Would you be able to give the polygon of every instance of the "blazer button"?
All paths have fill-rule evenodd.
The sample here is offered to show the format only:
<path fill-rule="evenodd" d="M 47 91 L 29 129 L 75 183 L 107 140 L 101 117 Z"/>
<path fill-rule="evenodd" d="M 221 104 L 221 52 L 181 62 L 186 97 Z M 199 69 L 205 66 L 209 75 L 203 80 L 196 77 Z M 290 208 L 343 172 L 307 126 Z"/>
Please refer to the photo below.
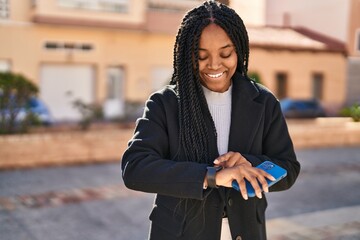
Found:
<path fill-rule="evenodd" d="M 236 239 L 237 240 L 242 240 L 241 236 L 237 236 Z"/>
<path fill-rule="evenodd" d="M 228 205 L 231 206 L 233 205 L 233 200 L 230 198 L 228 201 Z"/>

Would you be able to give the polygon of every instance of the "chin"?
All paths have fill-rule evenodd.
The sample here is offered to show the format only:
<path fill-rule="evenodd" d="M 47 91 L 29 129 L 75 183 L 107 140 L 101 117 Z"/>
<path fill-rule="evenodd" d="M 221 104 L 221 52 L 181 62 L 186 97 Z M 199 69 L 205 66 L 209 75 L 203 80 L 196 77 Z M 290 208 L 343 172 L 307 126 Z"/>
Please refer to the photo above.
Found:
<path fill-rule="evenodd" d="M 205 87 L 214 92 L 219 92 L 221 93 L 227 91 L 230 85 L 215 86 L 213 85 L 208 85 Z"/>

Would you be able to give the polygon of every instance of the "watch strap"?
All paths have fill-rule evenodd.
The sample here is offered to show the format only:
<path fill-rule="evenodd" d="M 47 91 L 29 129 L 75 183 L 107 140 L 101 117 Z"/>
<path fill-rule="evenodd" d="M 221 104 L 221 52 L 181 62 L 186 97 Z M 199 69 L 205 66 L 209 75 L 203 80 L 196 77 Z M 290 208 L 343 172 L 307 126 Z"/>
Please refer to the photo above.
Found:
<path fill-rule="evenodd" d="M 215 175 L 216 177 L 216 172 L 222 169 L 222 167 L 207 167 L 207 171 L 206 175 L 207 183 L 208 187 L 213 188 L 218 188 L 218 186 L 216 184 Z"/>

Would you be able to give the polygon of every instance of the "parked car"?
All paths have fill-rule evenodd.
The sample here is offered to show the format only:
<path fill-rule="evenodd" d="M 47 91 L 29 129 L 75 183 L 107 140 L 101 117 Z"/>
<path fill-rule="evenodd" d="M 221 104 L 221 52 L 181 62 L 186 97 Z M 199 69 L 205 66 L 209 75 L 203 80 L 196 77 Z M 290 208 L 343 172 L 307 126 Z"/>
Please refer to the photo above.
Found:
<path fill-rule="evenodd" d="M 38 98 L 34 96 L 29 99 L 25 107 L 15 108 L 15 110 L 17 113 L 15 120 L 16 123 L 19 122 L 23 121 L 28 114 L 33 114 L 42 125 L 50 125 L 54 123 L 53 117 L 52 116 L 48 108 L 43 101 Z M 10 117 L 10 111 L 12 111 L 8 108 L 6 108 L 2 110 L 1 109 L 0 116 L 3 115 L 7 118 Z"/>
<path fill-rule="evenodd" d="M 281 107 L 283 113 L 286 118 L 308 118 L 325 117 L 326 115 L 324 108 L 321 105 L 317 100 L 307 100 L 291 99 L 287 98 L 280 101 Z"/>

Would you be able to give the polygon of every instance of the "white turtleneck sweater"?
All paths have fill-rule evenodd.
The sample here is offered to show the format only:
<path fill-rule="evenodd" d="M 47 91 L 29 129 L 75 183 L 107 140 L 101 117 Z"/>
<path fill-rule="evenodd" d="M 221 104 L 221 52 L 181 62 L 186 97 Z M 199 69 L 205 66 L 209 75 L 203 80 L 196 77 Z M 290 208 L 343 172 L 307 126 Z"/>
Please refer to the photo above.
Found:
<path fill-rule="evenodd" d="M 217 145 L 220 156 L 221 155 L 228 152 L 228 146 L 230 127 L 231 121 L 232 85 L 231 85 L 228 90 L 222 93 L 212 91 L 204 87 L 203 88 L 204 92 L 210 112 L 214 122 L 217 133 Z M 222 219 L 221 236 L 221 240 L 231 240 L 231 234 L 227 217 Z"/>
<path fill-rule="evenodd" d="M 228 152 L 228 147 L 229 135 L 231 120 L 231 104 L 232 88 L 232 84 L 228 90 L 222 93 L 212 91 L 204 87 L 203 88 L 204 92 L 210 112 L 214 122 L 217 133 L 217 145 L 220 156 L 221 155 Z"/>

